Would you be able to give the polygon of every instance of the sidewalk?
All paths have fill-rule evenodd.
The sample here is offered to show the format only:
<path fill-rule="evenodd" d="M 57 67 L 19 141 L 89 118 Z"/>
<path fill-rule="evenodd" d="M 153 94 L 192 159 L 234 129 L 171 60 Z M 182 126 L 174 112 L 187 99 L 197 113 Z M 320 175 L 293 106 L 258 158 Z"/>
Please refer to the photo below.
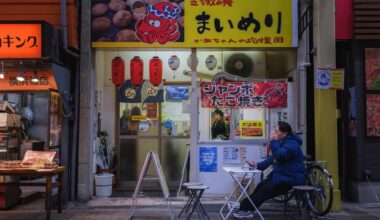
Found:
<path fill-rule="evenodd" d="M 95 197 L 86 203 L 72 202 L 67 202 L 64 206 L 63 212 L 59 215 L 56 210 L 52 210 L 51 220 L 64 220 L 68 219 L 73 220 L 96 220 L 100 219 L 115 220 L 124 220 L 128 217 L 132 201 L 132 197 L 122 198 L 109 198 Z M 332 213 L 320 219 L 355 220 L 372 220 L 380 219 L 380 206 L 373 208 L 370 207 L 378 205 L 376 204 L 342 203 L 342 212 L 338 213 Z M 170 219 L 170 212 L 162 198 L 156 197 L 139 197 L 138 202 L 133 219 L 139 220 L 162 219 Z M 39 220 L 45 219 L 44 200 L 45 199 L 41 198 L 27 204 L 21 204 L 7 211 L 0 211 L 0 219 L 24 220 L 26 219 Z M 282 216 L 283 205 L 272 202 L 267 202 L 262 205 L 260 209 L 264 217 L 268 220 L 283 219 L 290 220 L 295 219 L 299 219 L 298 213 L 294 204 L 291 204 L 284 219 Z M 220 219 L 219 210 L 224 201 L 224 198 L 204 198 L 202 200 L 210 219 Z M 183 196 L 178 198 L 173 198 L 172 204 L 176 217 L 186 202 L 187 197 Z M 198 219 L 197 215 L 195 212 L 192 219 Z M 257 216 L 253 219 L 259 219 Z M 179 219 L 185 219 L 184 217 Z"/>

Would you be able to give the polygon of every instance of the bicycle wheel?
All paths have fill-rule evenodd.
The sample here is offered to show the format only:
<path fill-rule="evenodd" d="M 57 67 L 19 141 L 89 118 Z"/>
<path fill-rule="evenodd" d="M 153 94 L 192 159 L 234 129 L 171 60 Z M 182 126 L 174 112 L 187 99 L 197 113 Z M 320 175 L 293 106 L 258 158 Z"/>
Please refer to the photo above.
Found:
<path fill-rule="evenodd" d="M 333 199 L 333 182 L 331 177 L 327 170 L 317 164 L 312 164 L 307 171 L 307 178 L 306 180 L 308 185 L 315 187 L 315 191 L 307 193 L 307 197 L 308 206 L 312 212 L 317 215 L 322 216 L 326 214 L 330 211 L 332 205 Z"/>

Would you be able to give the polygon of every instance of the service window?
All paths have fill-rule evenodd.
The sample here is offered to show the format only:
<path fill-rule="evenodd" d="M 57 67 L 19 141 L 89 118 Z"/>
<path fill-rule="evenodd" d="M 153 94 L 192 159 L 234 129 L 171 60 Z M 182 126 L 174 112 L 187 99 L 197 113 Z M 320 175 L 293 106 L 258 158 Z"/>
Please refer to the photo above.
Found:
<path fill-rule="evenodd" d="M 200 108 L 199 121 L 199 127 L 200 141 L 228 141 L 252 139 L 267 139 L 268 136 L 267 127 L 268 122 L 267 111 L 265 108 L 250 109 L 217 109 Z M 217 111 L 222 111 L 223 113 L 222 117 L 218 116 Z M 219 124 L 218 129 L 214 129 L 216 124 Z M 224 130 L 220 125 L 220 124 L 224 126 Z"/>
<path fill-rule="evenodd" d="M 235 131 L 235 139 L 263 139 L 267 138 L 267 110 L 264 108 L 257 108 L 253 109 L 239 109 L 235 111 L 234 125 Z"/>

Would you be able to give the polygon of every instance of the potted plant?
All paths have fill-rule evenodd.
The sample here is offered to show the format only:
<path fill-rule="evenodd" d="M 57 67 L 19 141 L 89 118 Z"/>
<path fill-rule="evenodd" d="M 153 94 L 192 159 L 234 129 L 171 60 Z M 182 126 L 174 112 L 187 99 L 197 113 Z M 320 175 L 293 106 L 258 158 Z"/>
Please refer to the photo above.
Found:
<path fill-rule="evenodd" d="M 107 141 L 108 134 L 103 131 L 98 134 L 99 142 L 96 147 L 96 156 L 97 174 L 95 174 L 95 188 L 96 196 L 102 196 L 109 197 L 112 193 L 112 188 L 113 178 L 115 171 L 114 167 L 115 163 L 115 158 L 113 142 Z"/>

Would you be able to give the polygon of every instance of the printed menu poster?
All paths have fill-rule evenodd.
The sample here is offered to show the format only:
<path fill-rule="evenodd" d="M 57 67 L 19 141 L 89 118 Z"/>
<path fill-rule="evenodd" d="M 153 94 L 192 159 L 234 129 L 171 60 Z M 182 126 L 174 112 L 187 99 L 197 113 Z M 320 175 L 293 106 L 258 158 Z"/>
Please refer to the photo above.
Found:
<path fill-rule="evenodd" d="M 23 159 L 23 162 L 28 161 L 32 161 L 38 159 L 43 159 L 52 162 L 53 159 L 56 153 L 55 151 L 37 151 L 27 150 Z"/>
<path fill-rule="evenodd" d="M 199 152 L 199 164 L 200 172 L 217 172 L 217 147 L 200 147 Z"/>
<path fill-rule="evenodd" d="M 244 162 L 246 159 L 246 147 L 240 146 L 227 146 L 223 148 L 223 159 L 224 163 L 244 163 Z"/>
<path fill-rule="evenodd" d="M 378 94 L 366 94 L 366 114 L 367 136 L 372 137 L 379 137 L 380 135 L 380 119 L 379 121 L 380 113 L 380 95 Z"/>
<path fill-rule="evenodd" d="M 257 137 L 263 138 L 264 136 L 264 124 L 265 126 L 264 120 L 242 120 L 239 122 L 240 126 L 240 137 L 245 138 L 259 138 Z"/>

